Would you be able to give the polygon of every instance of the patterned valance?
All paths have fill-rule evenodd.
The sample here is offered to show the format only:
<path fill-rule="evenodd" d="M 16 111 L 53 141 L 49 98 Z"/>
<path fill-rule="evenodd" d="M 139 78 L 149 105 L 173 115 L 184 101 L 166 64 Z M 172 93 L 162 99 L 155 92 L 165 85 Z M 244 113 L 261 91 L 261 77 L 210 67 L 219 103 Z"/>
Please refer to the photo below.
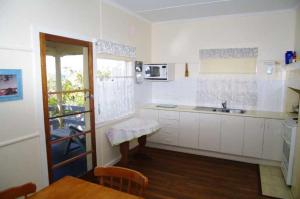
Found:
<path fill-rule="evenodd" d="M 222 58 L 246 58 L 257 57 L 258 55 L 258 48 L 228 48 L 224 49 L 201 49 L 200 52 L 200 59 L 205 59 Z"/>
<path fill-rule="evenodd" d="M 109 41 L 102 40 L 98 40 L 96 43 L 96 52 L 99 53 L 103 53 L 116 56 L 119 56 L 131 58 L 136 58 L 136 48 L 134 47 L 129 46 L 121 44 L 116 43 Z"/>

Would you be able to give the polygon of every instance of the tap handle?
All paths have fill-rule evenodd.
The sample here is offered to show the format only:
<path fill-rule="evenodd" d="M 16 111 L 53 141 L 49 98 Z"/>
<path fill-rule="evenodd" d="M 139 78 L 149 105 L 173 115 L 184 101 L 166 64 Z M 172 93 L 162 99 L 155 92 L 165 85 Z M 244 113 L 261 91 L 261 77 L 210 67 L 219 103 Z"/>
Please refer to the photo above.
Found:
<path fill-rule="evenodd" d="M 222 103 L 222 106 L 225 110 L 227 107 L 227 101 L 225 101 Z"/>

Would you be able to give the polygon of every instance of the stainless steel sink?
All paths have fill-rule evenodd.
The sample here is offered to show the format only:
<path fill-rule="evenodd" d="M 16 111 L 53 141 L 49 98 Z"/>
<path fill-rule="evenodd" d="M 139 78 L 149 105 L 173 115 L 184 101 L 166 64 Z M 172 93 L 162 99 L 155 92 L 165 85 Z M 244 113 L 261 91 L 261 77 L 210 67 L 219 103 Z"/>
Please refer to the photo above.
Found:
<path fill-rule="evenodd" d="M 246 110 L 240 109 L 231 109 L 225 108 L 227 109 L 221 108 L 209 107 L 205 107 L 197 106 L 194 108 L 194 110 L 203 111 L 221 112 L 230 113 L 238 114 L 242 114 L 246 113 Z"/>
<path fill-rule="evenodd" d="M 215 112 L 223 112 L 230 113 L 243 114 L 247 111 L 246 110 L 240 109 L 226 109 L 220 108 L 216 108 L 212 110 Z"/>
<path fill-rule="evenodd" d="M 201 111 L 213 111 L 217 108 L 212 107 L 208 107 L 196 106 L 197 107 L 193 108 L 194 110 Z"/>

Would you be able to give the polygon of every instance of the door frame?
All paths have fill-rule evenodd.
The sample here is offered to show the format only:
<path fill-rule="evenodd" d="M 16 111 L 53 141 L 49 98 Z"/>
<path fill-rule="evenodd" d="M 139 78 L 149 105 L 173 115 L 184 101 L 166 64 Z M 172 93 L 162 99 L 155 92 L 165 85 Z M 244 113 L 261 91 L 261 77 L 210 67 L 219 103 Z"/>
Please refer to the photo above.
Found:
<path fill-rule="evenodd" d="M 43 106 L 44 126 L 46 147 L 46 151 L 48 171 L 48 178 L 50 185 L 53 181 L 52 177 L 53 171 L 52 173 L 51 148 L 51 144 L 47 141 L 51 139 L 50 138 L 49 118 L 48 105 L 48 95 L 47 82 L 46 59 L 46 41 L 60 42 L 67 44 L 77 45 L 88 48 L 88 65 L 89 81 L 90 97 L 89 101 L 90 115 L 90 120 L 91 126 L 90 124 L 92 151 L 92 162 L 93 168 L 95 167 L 97 162 L 95 132 L 95 125 L 94 102 L 94 86 L 93 81 L 94 83 L 93 68 L 94 70 L 93 61 L 93 44 L 92 42 L 76 39 L 61 36 L 40 32 L 39 31 L 40 51 L 40 60 L 41 76 L 42 90 Z"/>

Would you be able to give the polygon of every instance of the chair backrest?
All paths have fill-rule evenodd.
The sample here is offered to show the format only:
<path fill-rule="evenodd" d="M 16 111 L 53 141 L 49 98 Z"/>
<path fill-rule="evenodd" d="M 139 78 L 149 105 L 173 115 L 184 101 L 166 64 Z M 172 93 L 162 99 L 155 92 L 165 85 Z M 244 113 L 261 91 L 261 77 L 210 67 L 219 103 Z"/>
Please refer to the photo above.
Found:
<path fill-rule="evenodd" d="M 96 167 L 94 170 L 94 175 L 98 178 L 99 182 L 99 184 L 123 191 L 132 194 L 140 196 L 143 196 L 145 190 L 148 185 L 148 178 L 141 173 L 137 171 L 121 167 Z"/>
<path fill-rule="evenodd" d="M 26 199 L 29 194 L 36 192 L 36 185 L 33 183 L 27 183 L 20 186 L 9 188 L 0 192 L 0 199 L 16 199 L 16 198 L 24 196 Z"/>

